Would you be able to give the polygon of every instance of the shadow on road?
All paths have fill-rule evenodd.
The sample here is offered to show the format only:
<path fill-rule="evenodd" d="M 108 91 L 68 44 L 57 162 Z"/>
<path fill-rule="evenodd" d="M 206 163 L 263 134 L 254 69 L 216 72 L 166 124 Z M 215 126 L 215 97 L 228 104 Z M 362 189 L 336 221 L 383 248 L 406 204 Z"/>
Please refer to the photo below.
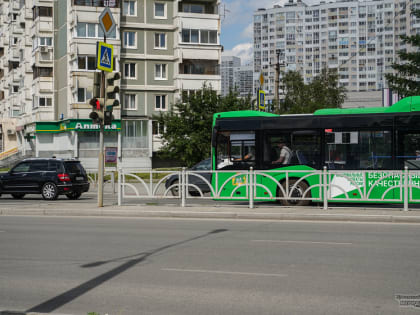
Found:
<path fill-rule="evenodd" d="M 144 261 L 149 257 L 170 248 L 200 239 L 211 235 L 228 231 L 225 229 L 217 229 L 207 233 L 185 240 L 163 246 L 154 250 L 123 257 L 115 258 L 104 261 L 98 261 L 85 264 L 80 267 L 85 268 L 91 268 L 112 262 L 114 262 L 131 258 L 131 259 L 117 267 L 94 278 L 81 284 L 80 285 L 35 306 L 27 310 L 26 312 L 39 312 L 48 313 L 53 311 L 70 302 L 107 281 Z"/>

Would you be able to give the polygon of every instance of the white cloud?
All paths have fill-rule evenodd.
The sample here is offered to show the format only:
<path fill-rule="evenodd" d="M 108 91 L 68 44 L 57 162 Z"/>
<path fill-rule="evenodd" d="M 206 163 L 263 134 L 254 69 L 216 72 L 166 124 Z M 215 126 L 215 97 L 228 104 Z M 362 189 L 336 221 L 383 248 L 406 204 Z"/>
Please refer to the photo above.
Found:
<path fill-rule="evenodd" d="M 272 8 L 276 4 L 284 4 L 288 0 L 260 0 L 256 1 L 238 0 L 225 0 L 221 7 L 220 12 L 223 16 L 222 21 L 223 25 L 227 26 L 237 24 L 248 23 L 252 22 L 252 17 L 255 11 L 259 8 Z"/>
<path fill-rule="evenodd" d="M 253 37 L 253 23 L 250 23 L 242 32 L 241 34 L 241 38 L 248 39 L 252 39 Z"/>
<path fill-rule="evenodd" d="M 235 46 L 230 50 L 223 52 L 223 55 L 230 56 L 235 56 L 241 58 L 241 64 L 244 65 L 252 62 L 253 60 L 253 48 L 251 43 L 242 43 Z"/>

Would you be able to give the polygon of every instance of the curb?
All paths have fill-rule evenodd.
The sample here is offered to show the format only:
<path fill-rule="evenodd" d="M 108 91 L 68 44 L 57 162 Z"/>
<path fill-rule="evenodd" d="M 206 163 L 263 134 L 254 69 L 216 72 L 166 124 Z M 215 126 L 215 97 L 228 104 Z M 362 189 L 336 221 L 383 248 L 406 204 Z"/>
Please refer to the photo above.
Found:
<path fill-rule="evenodd" d="M 13 216 L 68 216 L 91 217 L 110 217 L 165 218 L 215 219 L 263 220 L 294 221 L 318 221 L 341 222 L 367 222 L 408 223 L 420 223 L 420 215 L 416 215 L 410 216 L 406 215 L 382 214 L 345 214 L 341 213 L 337 214 L 332 213 L 324 214 L 308 213 L 310 214 L 288 213 L 253 212 L 233 211 L 226 211 L 222 212 L 214 211 L 183 211 L 161 210 L 131 210 L 123 209 L 119 210 L 113 209 L 107 210 L 106 208 L 98 210 L 65 209 L 59 210 L 58 209 L 41 209 L 30 210 L 24 209 L 20 210 L 14 209 L 4 209 L 0 210 L 0 215 Z"/>

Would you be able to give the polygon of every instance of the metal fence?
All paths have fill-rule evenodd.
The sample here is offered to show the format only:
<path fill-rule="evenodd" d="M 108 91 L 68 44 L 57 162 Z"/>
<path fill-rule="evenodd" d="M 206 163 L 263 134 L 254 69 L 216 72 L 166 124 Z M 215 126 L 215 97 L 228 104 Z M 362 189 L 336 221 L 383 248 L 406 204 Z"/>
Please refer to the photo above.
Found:
<path fill-rule="evenodd" d="M 292 204 L 301 201 L 311 201 L 323 204 L 323 208 L 328 209 L 329 202 L 376 202 L 403 203 L 403 210 L 408 210 L 408 203 L 420 203 L 420 171 L 408 171 L 407 167 L 404 171 L 355 171 L 317 170 L 255 170 L 251 169 L 236 171 L 195 171 L 184 169 L 177 171 L 165 171 L 124 169 L 118 168 L 118 205 L 122 205 L 125 199 L 179 199 L 183 208 L 190 199 L 207 199 L 249 202 L 249 208 L 254 208 L 254 201 L 288 201 Z M 310 182 L 315 183 L 309 186 Z"/>

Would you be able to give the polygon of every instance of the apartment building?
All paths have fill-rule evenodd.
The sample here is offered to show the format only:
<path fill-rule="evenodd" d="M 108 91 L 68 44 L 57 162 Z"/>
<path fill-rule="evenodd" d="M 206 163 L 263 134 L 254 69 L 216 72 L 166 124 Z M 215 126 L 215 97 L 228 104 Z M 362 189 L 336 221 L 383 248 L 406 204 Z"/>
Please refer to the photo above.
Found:
<path fill-rule="evenodd" d="M 234 68 L 241 66 L 241 59 L 238 57 L 233 56 L 225 55 L 222 54 L 222 56 L 220 68 L 222 84 L 221 89 L 221 95 L 226 96 L 230 91 L 235 89 L 234 82 Z"/>
<path fill-rule="evenodd" d="M 119 162 L 124 166 L 147 168 L 152 166 L 152 158 L 160 143 L 159 130 L 152 122 L 153 116 L 168 110 L 173 103 L 178 101 L 183 93 L 199 89 L 205 84 L 220 92 L 221 79 L 218 70 L 221 56 L 220 35 L 220 23 L 217 0 L 195 2 L 163 0 L 23 0 L 19 1 L 3 1 L 0 5 L 0 18 L 2 22 L 16 18 L 16 27 L 12 28 L 10 23 L 0 23 L 0 110 L 3 151 L 16 146 L 24 155 L 37 156 L 78 157 L 87 168 L 96 168 L 99 138 L 98 128 L 88 117 L 92 109 L 88 102 L 92 95 L 93 77 L 95 70 L 96 41 L 103 41 L 104 35 L 99 23 L 99 17 L 105 6 L 109 6 L 117 26 L 116 31 L 105 39 L 114 46 L 114 71 L 120 71 L 122 75 L 119 95 L 121 106 L 113 111 L 115 120 L 105 131 L 105 147 L 118 148 Z"/>
<path fill-rule="evenodd" d="M 251 65 L 241 65 L 243 66 L 233 68 L 233 84 L 235 89 L 238 93 L 240 97 L 246 97 L 250 95 L 252 96 L 253 94 L 253 66 Z"/>
<path fill-rule="evenodd" d="M 361 106 L 380 105 L 382 100 L 382 89 L 386 88 L 385 74 L 392 71 L 391 65 L 396 59 L 397 51 L 411 48 L 401 42 L 399 35 L 412 35 L 420 32 L 420 21 L 411 14 L 411 7 L 420 7 L 420 2 L 416 0 L 340 1 L 327 3 L 323 1 L 319 4 L 310 6 L 299 0 L 290 0 L 283 6 L 276 5 L 272 8 L 259 10 L 254 13 L 254 86 L 257 86 L 260 73 L 263 73 L 265 80 L 264 88 L 267 92 L 267 99 L 274 99 L 275 67 L 278 52 L 285 65 L 284 70 L 295 70 L 300 72 L 306 82 L 310 82 L 324 67 L 338 69 L 340 85 L 346 87 L 349 92 L 348 106 Z M 353 104 L 352 99 L 357 100 L 364 99 L 363 103 Z"/>

